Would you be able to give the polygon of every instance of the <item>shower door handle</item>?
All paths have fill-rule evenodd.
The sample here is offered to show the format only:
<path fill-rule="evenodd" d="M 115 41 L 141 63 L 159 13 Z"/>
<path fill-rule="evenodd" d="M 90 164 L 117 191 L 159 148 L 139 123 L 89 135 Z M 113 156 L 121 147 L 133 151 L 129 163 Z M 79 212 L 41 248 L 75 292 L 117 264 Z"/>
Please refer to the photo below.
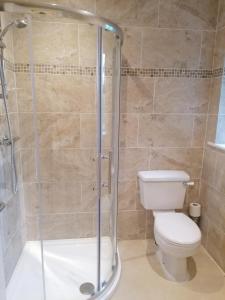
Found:
<path fill-rule="evenodd" d="M 108 155 L 104 155 L 104 154 L 100 157 L 103 159 L 108 159 L 108 182 L 107 184 L 103 183 L 102 186 L 103 187 L 107 187 L 108 189 L 108 193 L 111 194 L 111 177 L 112 165 L 111 167 L 112 163 L 112 152 L 110 151 L 109 150 Z"/>
<path fill-rule="evenodd" d="M 109 151 L 108 156 L 109 163 L 108 172 L 108 193 L 111 194 L 111 179 L 112 163 L 112 151 Z"/>

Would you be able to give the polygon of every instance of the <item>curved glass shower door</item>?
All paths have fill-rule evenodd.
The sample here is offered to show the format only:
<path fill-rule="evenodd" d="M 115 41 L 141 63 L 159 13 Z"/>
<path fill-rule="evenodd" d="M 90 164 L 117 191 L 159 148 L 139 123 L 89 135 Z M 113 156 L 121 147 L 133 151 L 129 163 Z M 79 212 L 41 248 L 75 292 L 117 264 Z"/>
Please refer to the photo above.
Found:
<path fill-rule="evenodd" d="M 99 290 L 107 286 L 118 267 L 117 244 L 117 228 L 116 223 L 117 215 L 118 163 L 119 126 L 119 106 L 120 74 L 120 42 L 112 32 L 99 28 L 98 33 L 98 40 L 99 70 L 97 74 L 99 96 L 98 115 L 98 130 L 100 137 L 98 141 L 98 150 L 100 159 L 101 171 L 100 177 L 101 189 L 99 205 L 100 214 L 99 231 L 100 238 L 99 253 Z"/>
<path fill-rule="evenodd" d="M 24 239 L 21 254 L 5 285 L 6 300 L 15 300 L 15 296 L 20 300 L 72 300 L 105 299 L 109 289 L 118 274 L 118 259 L 116 238 L 118 157 L 120 57 L 121 42 L 110 26 L 107 30 L 97 26 L 92 26 L 87 23 L 41 11 L 26 13 L 28 25 L 24 30 L 13 29 L 13 55 L 17 94 L 20 147 L 22 185 L 24 189 L 24 206 L 21 205 L 23 219 Z M 15 18 L 12 12 L 11 19 Z"/>

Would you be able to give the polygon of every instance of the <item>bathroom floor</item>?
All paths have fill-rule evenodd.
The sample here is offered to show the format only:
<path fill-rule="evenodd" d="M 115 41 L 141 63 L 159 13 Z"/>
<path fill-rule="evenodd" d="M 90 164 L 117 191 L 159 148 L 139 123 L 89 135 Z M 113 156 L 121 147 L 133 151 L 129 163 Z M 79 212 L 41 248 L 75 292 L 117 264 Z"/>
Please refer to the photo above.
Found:
<path fill-rule="evenodd" d="M 196 300 L 225 300 L 225 276 L 212 259 L 207 254 L 203 247 L 200 250 L 189 262 L 189 266 L 193 277 L 189 282 L 183 283 L 177 283 L 169 281 L 165 279 L 155 255 L 156 248 L 154 245 L 153 241 L 134 240 L 132 241 L 121 241 L 119 245 L 122 262 L 122 273 L 119 285 L 112 299 L 113 300 Z"/>

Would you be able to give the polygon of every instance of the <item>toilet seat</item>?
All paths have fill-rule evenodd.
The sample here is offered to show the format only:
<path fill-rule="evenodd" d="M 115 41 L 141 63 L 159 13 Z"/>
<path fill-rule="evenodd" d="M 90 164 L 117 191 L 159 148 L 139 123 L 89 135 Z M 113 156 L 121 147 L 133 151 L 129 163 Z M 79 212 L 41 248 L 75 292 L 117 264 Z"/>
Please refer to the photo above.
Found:
<path fill-rule="evenodd" d="M 201 239 L 201 232 L 197 225 L 188 217 L 185 214 L 181 213 L 170 212 L 170 213 L 158 214 L 155 220 L 154 227 L 155 235 L 157 235 L 159 239 L 165 241 L 169 245 L 178 247 L 187 248 L 193 248 L 197 247 L 200 243 Z"/>

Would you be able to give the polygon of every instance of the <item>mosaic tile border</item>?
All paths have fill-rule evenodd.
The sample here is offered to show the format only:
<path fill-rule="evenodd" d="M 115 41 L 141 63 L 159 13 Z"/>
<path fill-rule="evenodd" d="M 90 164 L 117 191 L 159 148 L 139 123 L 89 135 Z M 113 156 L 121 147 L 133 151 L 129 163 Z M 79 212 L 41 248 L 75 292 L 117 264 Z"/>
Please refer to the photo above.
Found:
<path fill-rule="evenodd" d="M 125 77 L 127 76 L 132 77 L 158 77 L 165 78 L 169 77 L 182 78 L 208 78 L 224 76 L 225 74 L 225 68 L 220 68 L 212 70 L 206 69 L 186 69 L 164 68 L 139 68 L 121 67 L 121 75 Z M 84 67 L 73 65 L 62 65 L 40 64 L 34 64 L 34 72 L 38 74 L 57 74 L 66 75 L 89 76 L 96 76 L 96 67 Z M 29 73 L 30 69 L 30 65 L 28 64 L 16 63 L 14 64 L 6 60 L 6 67 L 10 70 L 19 73 Z M 112 76 L 112 68 L 109 67 L 105 69 L 105 76 Z"/>

